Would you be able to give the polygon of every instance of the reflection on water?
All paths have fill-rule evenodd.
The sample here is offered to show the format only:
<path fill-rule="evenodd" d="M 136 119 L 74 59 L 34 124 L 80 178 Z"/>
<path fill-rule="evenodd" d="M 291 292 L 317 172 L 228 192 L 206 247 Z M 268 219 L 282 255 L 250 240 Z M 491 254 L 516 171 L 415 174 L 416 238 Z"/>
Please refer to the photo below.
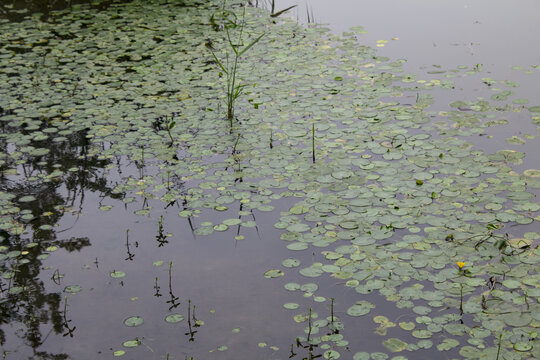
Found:
<path fill-rule="evenodd" d="M 533 0 L 520 1 L 518 6 L 514 3 L 502 0 L 485 0 L 473 1 L 467 0 L 449 1 L 411 0 L 407 1 L 399 0 L 339 0 L 335 1 L 319 0 L 275 0 L 276 8 L 281 9 L 293 5 L 299 5 L 288 13 L 306 24 L 308 8 L 318 23 L 327 24 L 335 32 L 339 34 L 356 26 L 362 26 L 368 31 L 359 40 L 371 46 L 376 46 L 378 40 L 388 40 L 386 44 L 378 49 L 381 55 L 406 59 L 410 66 L 405 67 L 412 71 L 422 67 L 437 64 L 447 69 L 463 64 L 469 65 L 479 63 L 489 67 L 489 71 L 501 75 L 501 79 L 506 79 L 511 66 L 518 65 L 524 66 L 539 65 L 540 49 L 532 45 L 540 31 L 537 15 L 540 11 L 540 4 Z"/>
<path fill-rule="evenodd" d="M 120 194 L 112 194 L 108 182 L 103 175 L 103 169 L 110 161 L 97 159 L 89 154 L 90 145 L 85 131 L 75 132 L 55 141 L 47 138 L 27 141 L 22 141 L 50 127 L 49 119 L 44 119 L 30 130 L 28 124 L 22 124 L 18 127 L 9 125 L 5 120 L 1 122 L 0 147 L 3 154 L 2 171 L 0 186 L 4 201 L 11 199 L 13 210 L 20 215 L 3 214 L 3 229 L 0 233 L 2 255 L 0 286 L 1 295 L 0 307 L 2 323 L 18 327 L 14 335 L 31 349 L 36 358 L 51 359 L 65 359 L 69 355 L 51 353 L 41 350 L 52 333 L 73 337 L 76 328 L 70 326 L 68 297 L 47 290 L 46 280 L 61 285 L 63 275 L 59 268 L 51 269 L 43 263 L 50 253 L 62 249 L 68 253 L 79 252 L 84 248 L 91 245 L 88 236 L 66 238 L 60 235 L 57 227 L 60 220 L 66 213 L 82 213 L 86 191 L 99 192 L 109 197 L 118 198 Z M 0 328 L 0 343 L 4 348 L 4 356 L 14 350 L 6 341 L 10 337 Z M 32 155 L 32 149 L 49 149 L 44 155 Z M 44 281 L 41 273 L 46 268 L 52 276 Z M 27 150 L 14 157 L 14 151 L 19 151 L 24 144 Z M 9 118 L 10 113 L 2 113 L 2 117 Z M 14 147 L 14 141 L 20 146 Z"/>

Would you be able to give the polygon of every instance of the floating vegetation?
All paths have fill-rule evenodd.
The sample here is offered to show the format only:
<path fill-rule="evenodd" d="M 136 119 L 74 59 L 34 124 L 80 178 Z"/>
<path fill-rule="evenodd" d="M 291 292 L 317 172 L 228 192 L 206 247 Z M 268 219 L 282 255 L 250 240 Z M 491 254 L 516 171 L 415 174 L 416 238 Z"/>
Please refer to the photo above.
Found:
<path fill-rule="evenodd" d="M 204 255 L 211 241 L 249 244 L 279 241 L 286 256 L 255 253 L 267 262 L 257 272 L 258 280 L 277 286 L 287 299 L 271 308 L 241 316 L 253 319 L 263 317 L 286 313 L 289 322 L 272 328 L 296 334 L 286 343 L 269 346 L 249 327 L 238 335 L 231 324 L 220 324 L 222 313 L 208 316 L 220 337 L 210 344 L 198 344 L 197 352 L 225 351 L 237 346 L 231 338 L 247 334 L 255 351 L 276 351 L 281 357 L 377 359 L 417 357 L 442 352 L 465 358 L 540 358 L 539 321 L 538 236 L 540 169 L 521 169 L 526 153 L 502 148 L 488 154 L 475 147 L 470 139 L 498 126 L 514 125 L 512 115 L 519 113 L 538 126 L 540 107 L 515 97 L 514 84 L 484 77 L 480 80 L 489 91 L 483 99 L 456 100 L 440 109 L 432 90 L 452 92 L 453 84 L 448 78 L 423 80 L 402 71 L 403 62 L 378 56 L 375 50 L 357 43 L 360 27 L 338 38 L 316 24 L 306 28 L 262 9 L 229 4 L 157 0 L 118 5 L 100 12 L 88 7 L 58 14 L 50 12 L 51 23 L 31 18 L 19 23 L 0 23 L 0 171 L 0 235 L 1 307 L 7 323 L 18 325 L 26 342 L 50 319 L 55 334 L 79 341 L 72 322 L 81 314 L 67 313 L 69 299 L 60 293 L 71 294 L 69 307 L 80 309 L 93 291 L 128 313 L 108 312 L 127 335 L 116 342 L 114 356 L 152 349 L 156 328 L 182 325 L 188 347 L 204 322 L 196 318 L 196 312 L 205 314 L 215 290 L 190 284 L 220 271 L 227 258 L 201 266 L 185 255 L 190 277 L 175 269 L 183 265 L 174 249 L 192 239 Z M 68 218 L 84 215 L 83 202 L 116 217 L 125 208 L 134 224 L 145 224 L 153 230 L 149 240 L 121 230 L 119 250 L 103 241 L 105 263 L 81 264 L 69 257 L 91 244 L 89 238 L 56 239 Z M 505 134 L 508 146 L 526 145 L 539 134 Z M 371 326 L 373 343 L 357 343 L 350 329 Z M 453 69 L 455 77 L 485 75 L 481 64 Z M 66 268 L 96 272 L 96 283 L 62 274 Z M 268 213 L 278 216 L 273 236 L 259 233 Z M 139 301 L 151 310 L 158 301 L 164 308 L 156 318 L 134 309 Z M 134 261 L 134 247 L 140 260 L 153 245 L 160 252 L 142 264 Z M 195 306 L 186 290 L 197 288 L 205 299 Z M 228 124 L 222 120 L 221 101 L 225 81 Z M 90 205 L 83 201 L 85 188 L 100 200 Z M 185 224 L 178 235 L 164 232 L 177 223 Z M 246 293 L 235 298 L 256 301 L 247 285 Z M 254 255 L 232 261 L 232 270 Z M 38 349 L 47 337 L 39 335 L 32 350 Z M 50 279 L 57 290 L 46 289 L 42 279 Z M 219 284 L 218 294 L 229 294 L 227 284 Z M 78 320 L 78 331 L 88 324 Z M 431 75 L 446 74 L 438 68 Z M 218 49 L 228 49 L 223 57 Z"/>
<path fill-rule="evenodd" d="M 124 320 L 124 324 L 129 327 L 134 327 L 142 325 L 144 322 L 143 318 L 139 316 L 133 316 Z"/>
<path fill-rule="evenodd" d="M 184 320 L 184 316 L 180 314 L 171 314 L 166 316 L 165 321 L 169 323 L 176 323 L 181 321 Z"/>

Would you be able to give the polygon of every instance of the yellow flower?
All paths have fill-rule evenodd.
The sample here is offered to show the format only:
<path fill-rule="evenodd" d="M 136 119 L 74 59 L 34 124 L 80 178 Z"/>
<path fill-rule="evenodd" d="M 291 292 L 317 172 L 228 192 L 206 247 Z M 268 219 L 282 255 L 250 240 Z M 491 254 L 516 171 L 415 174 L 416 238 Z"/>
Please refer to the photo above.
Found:
<path fill-rule="evenodd" d="M 461 269 L 462 269 L 465 264 L 465 262 L 457 262 L 458 267 Z"/>

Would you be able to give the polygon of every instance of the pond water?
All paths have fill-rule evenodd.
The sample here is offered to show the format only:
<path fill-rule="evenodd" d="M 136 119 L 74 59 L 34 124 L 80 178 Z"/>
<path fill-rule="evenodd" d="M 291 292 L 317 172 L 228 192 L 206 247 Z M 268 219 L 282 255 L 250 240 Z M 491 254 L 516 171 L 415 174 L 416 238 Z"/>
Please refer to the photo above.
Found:
<path fill-rule="evenodd" d="M 388 40 L 384 47 L 377 49 L 381 55 L 406 59 L 405 67 L 409 70 L 417 70 L 425 66 L 439 65 L 446 69 L 462 64 L 483 64 L 490 72 L 507 77 L 515 75 L 511 70 L 511 66 L 526 66 L 537 65 L 540 57 L 540 50 L 533 45 L 540 30 L 540 25 L 536 20 L 536 15 L 540 9 L 537 1 L 527 0 L 511 3 L 500 0 L 481 0 L 437 1 L 419 0 L 401 1 L 397 0 L 367 1 L 341 0 L 331 2 L 322 0 L 277 0 L 275 4 L 276 11 L 294 5 L 298 5 L 286 14 L 303 23 L 307 23 L 307 10 L 312 15 L 316 22 L 326 24 L 335 34 L 340 34 L 355 26 L 363 26 L 367 32 L 360 40 L 373 47 L 377 46 L 377 40 Z"/>
<path fill-rule="evenodd" d="M 481 63 L 484 76 L 499 80 L 510 80 L 520 85 L 514 89 L 518 97 L 527 97 L 533 99 L 538 89 L 539 72 L 525 69 L 537 68 L 540 63 L 540 49 L 532 45 L 540 31 L 540 24 L 535 20 L 540 8 L 538 1 L 521 1 L 517 2 L 481 0 L 437 1 L 421 0 L 401 1 L 397 0 L 367 1 L 342 0 L 336 1 L 314 0 L 276 0 L 275 5 L 276 11 L 293 6 L 286 14 L 304 24 L 308 23 L 308 11 L 311 21 L 324 24 L 334 33 L 341 34 L 356 26 L 363 26 L 367 32 L 358 39 L 361 43 L 377 48 L 379 54 L 394 59 L 406 59 L 402 68 L 426 78 L 433 71 L 447 71 L 460 65 L 474 66 Z M 490 93 L 481 81 L 471 82 L 463 79 L 451 95 L 469 99 L 485 96 Z M 496 149 L 493 141 L 482 144 L 482 148 L 492 150 Z M 441 104 L 449 104 L 447 93 Z M 512 130 L 502 128 L 508 135 Z"/>
<path fill-rule="evenodd" d="M 245 8 L 235 3 L 158 0 L 120 4 L 101 9 L 80 6 L 55 14 L 45 23 L 35 17 L 19 23 L 0 22 L 1 217 L 0 342 L 4 359 L 375 359 L 523 359 L 540 357 L 540 304 L 538 200 L 540 171 L 537 160 L 540 113 L 538 86 L 540 50 L 535 47 L 537 2 L 453 1 L 308 2 L 290 11 L 293 19 L 269 16 L 267 2 Z M 237 75 L 240 86 L 233 119 L 227 119 L 227 73 Z M 314 20 L 325 23 L 339 36 L 306 20 L 307 9 Z M 297 3 L 278 0 L 275 11 Z"/>

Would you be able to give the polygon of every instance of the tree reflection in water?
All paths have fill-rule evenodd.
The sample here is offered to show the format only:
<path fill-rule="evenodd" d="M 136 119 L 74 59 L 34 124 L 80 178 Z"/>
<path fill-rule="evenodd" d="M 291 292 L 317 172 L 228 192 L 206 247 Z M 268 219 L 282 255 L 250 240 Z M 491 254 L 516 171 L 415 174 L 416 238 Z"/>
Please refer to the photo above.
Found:
<path fill-rule="evenodd" d="M 68 354 L 51 354 L 39 350 L 52 332 L 72 337 L 76 333 L 75 326 L 70 324 L 69 315 L 69 301 L 67 297 L 63 299 L 61 293 L 47 293 L 44 282 L 39 278 L 42 267 L 42 260 L 46 258 L 47 248 L 54 246 L 69 252 L 79 251 L 90 244 L 89 238 L 85 237 L 65 239 L 59 239 L 55 227 L 65 212 L 75 206 L 82 208 L 85 191 L 99 192 L 103 197 L 121 198 L 123 194 L 113 194 L 104 176 L 104 168 L 111 160 L 101 160 L 90 154 L 90 146 L 84 130 L 67 135 L 65 141 L 55 142 L 49 140 L 31 141 L 28 145 L 38 148 L 46 148 L 50 150 L 47 154 L 40 156 L 33 156 L 20 152 L 15 145 L 7 141 L 14 133 L 28 134 L 31 130 L 7 126 L 3 121 L 0 130 L 0 153 L 4 154 L 0 168 L 0 193 L 9 194 L 1 199 L 11 199 L 11 210 L 6 211 L 6 202 L 0 204 L 2 212 L 2 223 L 7 219 L 19 224 L 18 228 L 0 230 L 0 271 L 2 275 L 0 279 L 0 342 L 5 356 L 16 349 L 6 348 L 6 329 L 16 329 L 10 336 L 16 336 L 32 349 L 35 358 L 44 359 L 68 359 Z M 32 194 L 35 200 L 22 202 L 15 199 Z M 62 276 L 57 270 L 51 279 L 58 284 Z M 48 126 L 48 120 L 42 119 L 42 129 Z M 6 171 L 9 169 L 17 169 L 17 173 Z"/>

